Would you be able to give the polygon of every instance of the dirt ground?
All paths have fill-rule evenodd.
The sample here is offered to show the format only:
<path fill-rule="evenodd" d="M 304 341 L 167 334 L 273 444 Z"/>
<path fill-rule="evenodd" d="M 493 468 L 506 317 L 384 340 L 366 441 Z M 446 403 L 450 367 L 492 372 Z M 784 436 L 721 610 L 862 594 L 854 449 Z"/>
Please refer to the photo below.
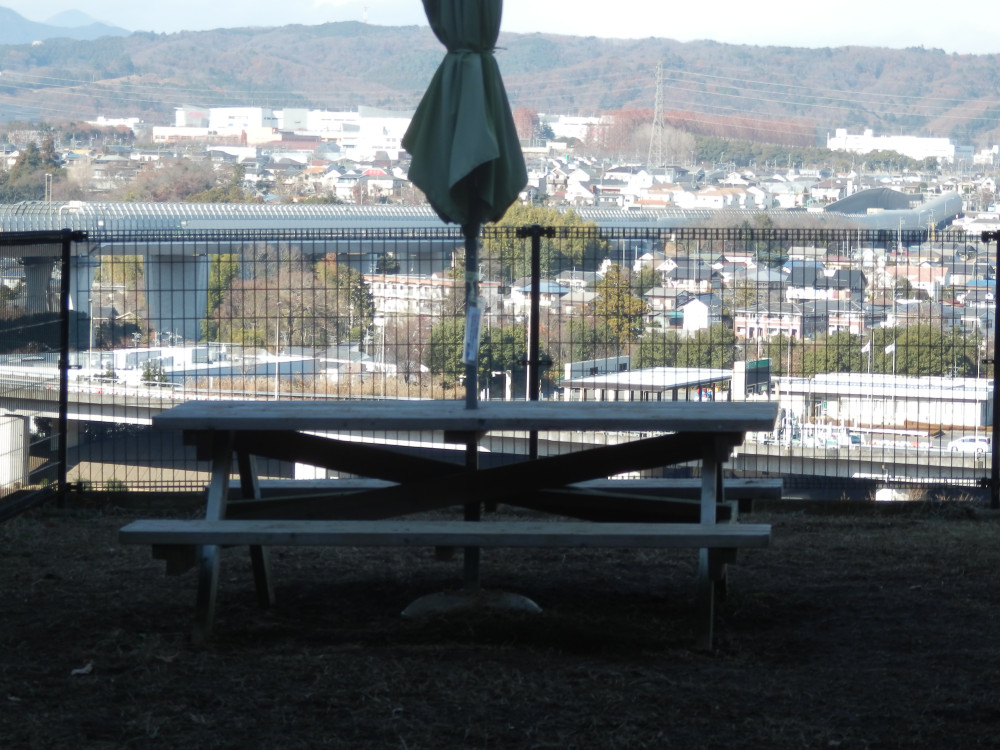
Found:
<path fill-rule="evenodd" d="M 730 594 L 718 613 L 716 650 L 694 651 L 694 553 L 687 551 L 490 550 L 483 553 L 484 585 L 528 595 L 545 609 L 541 615 L 482 613 L 409 621 L 398 615 L 415 597 L 458 585 L 462 559 L 440 562 L 427 550 L 274 549 L 277 605 L 266 613 L 256 608 L 246 550 L 224 550 L 215 638 L 204 648 L 189 645 L 195 590 L 194 573 L 169 578 L 147 548 L 119 546 L 116 530 L 145 512 L 105 508 L 66 510 L 44 507 L 0 526 L 0 748 L 392 748 L 404 750 L 459 748 L 957 748 L 1000 747 L 999 517 L 984 508 L 958 503 L 823 514 L 796 509 L 753 514 L 752 521 L 773 523 L 773 544 L 769 549 L 744 551 L 731 571 Z"/>

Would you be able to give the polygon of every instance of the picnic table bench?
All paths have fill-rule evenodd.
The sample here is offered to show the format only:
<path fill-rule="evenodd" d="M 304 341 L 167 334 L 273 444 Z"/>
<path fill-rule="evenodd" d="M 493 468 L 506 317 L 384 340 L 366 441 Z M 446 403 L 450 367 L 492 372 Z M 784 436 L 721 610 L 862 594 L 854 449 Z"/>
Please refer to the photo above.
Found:
<path fill-rule="evenodd" d="M 705 626 L 699 645 L 711 647 L 716 588 L 739 548 L 767 546 L 771 527 L 719 521 L 719 509 L 726 496 L 721 466 L 748 431 L 770 430 L 776 417 L 775 403 L 487 402 L 472 410 L 459 401 L 323 402 L 188 402 L 154 417 L 156 428 L 180 430 L 212 468 L 203 520 L 148 519 L 133 522 L 119 531 L 122 543 L 149 544 L 174 574 L 195 565 L 199 568 L 194 639 L 203 641 L 211 632 L 219 573 L 219 546 L 249 546 L 259 603 L 267 607 L 274 601 L 267 548 L 282 545 L 465 547 L 465 587 L 473 589 L 479 585 L 479 549 L 485 547 L 685 547 L 699 550 L 699 599 Z M 507 465 L 479 468 L 478 439 L 490 430 L 634 432 L 644 437 L 615 445 L 602 445 Z M 263 497 L 254 457 L 293 460 L 367 478 L 350 490 L 309 496 Z M 653 469 L 683 462 L 699 462 L 702 476 L 697 481 L 696 516 L 683 523 L 671 522 L 658 509 L 661 498 L 627 490 L 630 480 L 607 480 L 617 474 Z M 372 435 L 442 432 L 445 440 L 466 445 L 466 465 L 413 455 L 372 440 Z M 499 502 L 546 512 L 598 520 L 482 521 L 482 505 Z M 403 517 L 458 505 L 464 506 L 463 520 L 414 520 Z M 244 501 L 230 502 L 230 477 L 235 459 Z M 366 442 L 354 442 L 345 436 L 363 432 Z"/>

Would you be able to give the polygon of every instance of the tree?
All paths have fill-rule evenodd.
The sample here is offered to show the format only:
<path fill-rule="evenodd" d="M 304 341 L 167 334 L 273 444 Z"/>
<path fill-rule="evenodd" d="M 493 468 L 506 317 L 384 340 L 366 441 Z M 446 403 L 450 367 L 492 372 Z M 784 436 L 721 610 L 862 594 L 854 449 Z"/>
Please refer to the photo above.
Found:
<path fill-rule="evenodd" d="M 460 381 L 465 371 L 465 366 L 462 362 L 462 353 L 465 329 L 465 323 L 463 319 L 452 318 L 444 321 L 433 327 L 430 335 L 428 344 L 429 350 L 426 365 L 431 372 L 442 377 L 445 386 L 449 387 Z"/>
<path fill-rule="evenodd" d="M 142 369 L 142 382 L 146 384 L 154 384 L 167 382 L 168 378 L 163 365 L 161 361 L 152 359 L 144 361 Z"/>
<path fill-rule="evenodd" d="M 633 352 L 633 365 L 636 369 L 652 367 L 675 367 L 684 343 L 677 331 L 658 331 L 643 335 Z"/>
<path fill-rule="evenodd" d="M 47 135 L 41 148 L 33 141 L 20 150 L 13 166 L 6 172 L 0 171 L 0 203 L 11 203 L 23 201 L 45 199 L 47 174 L 53 181 L 62 180 L 65 175 L 54 149 L 51 135 Z"/>
<path fill-rule="evenodd" d="M 794 353 L 801 344 L 783 333 L 768 340 L 766 351 L 767 357 L 772 361 L 772 373 L 788 376 L 795 370 L 793 358 Z M 801 375 L 801 368 L 798 369 Z"/>
<path fill-rule="evenodd" d="M 95 271 L 95 280 L 107 285 L 121 285 L 128 289 L 135 289 L 140 286 L 144 275 L 144 260 L 142 255 L 101 255 L 100 267 Z"/>
<path fill-rule="evenodd" d="M 488 383 L 492 372 L 511 372 L 513 381 L 523 384 L 525 365 L 527 358 L 527 332 L 523 325 L 509 325 L 501 327 L 490 327 L 481 333 L 478 355 L 478 379 L 480 384 Z"/>
<path fill-rule="evenodd" d="M 678 350 L 676 366 L 694 368 L 717 368 L 727 369 L 732 367 L 736 338 L 734 332 L 722 324 L 715 324 L 706 329 L 696 331 L 692 336 L 685 338 Z"/>
<path fill-rule="evenodd" d="M 740 278 L 735 280 L 726 290 L 724 294 L 724 300 L 728 308 L 730 314 L 737 310 L 748 308 L 756 304 L 758 296 L 756 284 L 744 278 Z"/>
<path fill-rule="evenodd" d="M 521 324 L 500 327 L 491 327 L 482 331 L 478 345 L 477 368 L 477 378 L 480 385 L 486 384 L 494 371 L 511 371 L 513 376 L 523 384 L 524 362 L 527 358 L 527 331 Z M 443 377 L 446 386 L 460 381 L 465 375 L 466 367 L 462 360 L 465 330 L 465 321 L 461 318 L 453 318 L 441 322 L 432 329 L 429 342 L 429 355 L 427 365 L 432 372 Z"/>
<path fill-rule="evenodd" d="M 845 331 L 840 331 L 829 335 L 821 335 L 810 341 L 804 343 L 802 355 L 802 374 L 808 377 L 822 373 L 866 372 L 867 368 L 867 352 L 861 352 L 865 345 L 860 336 L 851 334 Z"/>
<path fill-rule="evenodd" d="M 762 265 L 772 268 L 780 267 L 787 259 L 787 249 L 773 238 L 775 226 L 772 217 L 765 213 L 754 215 L 752 223 L 745 220 L 740 228 L 750 239 L 747 249 L 754 253 L 758 265 Z"/>
<path fill-rule="evenodd" d="M 527 206 L 516 201 L 496 225 L 503 228 L 537 225 L 556 228 L 556 237 L 542 237 L 540 244 L 540 264 L 542 276 L 547 277 L 567 269 L 594 270 L 606 254 L 608 243 L 599 235 L 597 225 L 592 222 L 584 222 L 577 212 L 569 211 L 563 212 L 538 206 Z M 492 233 L 487 226 L 482 243 L 481 258 L 488 276 L 509 282 L 530 274 L 531 238 L 516 238 L 515 233 L 505 230 Z"/>
<path fill-rule="evenodd" d="M 351 336 L 360 340 L 370 334 L 375 315 L 375 302 L 369 286 L 360 273 L 346 265 L 338 263 L 336 255 L 331 253 L 326 255 L 317 265 L 316 276 L 328 292 L 333 294 L 335 307 L 340 315 L 347 314 L 347 329 Z"/>
<path fill-rule="evenodd" d="M 219 332 L 218 321 L 212 316 L 221 305 L 230 286 L 239 273 L 239 254 L 216 254 L 211 257 L 208 286 L 208 298 L 206 319 L 202 322 L 203 335 L 206 340 L 217 340 Z"/>
<path fill-rule="evenodd" d="M 605 357 L 609 354 L 607 340 L 602 333 L 592 313 L 584 317 L 574 317 L 563 323 L 559 321 L 554 331 L 550 326 L 548 335 L 542 338 L 547 342 L 547 346 L 553 353 L 556 366 L 560 368 L 569 363 Z"/>
<path fill-rule="evenodd" d="M 374 301 L 367 284 L 359 273 L 346 266 L 337 266 L 335 256 L 331 255 L 314 268 L 309 260 L 301 257 L 283 262 L 262 261 L 261 267 L 271 272 L 262 274 L 258 270 L 250 272 L 250 278 L 232 280 L 212 321 L 221 339 L 251 346 L 300 346 L 323 347 L 349 340 L 360 341 L 371 335 L 374 316 Z"/>
<path fill-rule="evenodd" d="M 540 122 L 536 111 L 532 109 L 522 107 L 515 110 L 512 114 L 518 138 L 523 141 L 532 141 L 538 137 L 540 132 Z"/>
<path fill-rule="evenodd" d="M 325 193 L 301 198 L 297 198 L 294 202 L 302 204 L 340 205 L 344 205 L 346 203 L 342 199 L 331 193 Z"/>
<path fill-rule="evenodd" d="M 208 286 L 208 308 L 209 314 L 221 305 L 225 291 L 239 273 L 239 255 L 230 253 L 231 254 L 218 254 L 211 256 Z"/>
<path fill-rule="evenodd" d="M 649 290 L 661 284 L 661 277 L 659 272 L 652 268 L 646 267 L 640 270 L 633 278 L 633 289 L 636 296 L 641 297 L 645 295 Z"/>
<path fill-rule="evenodd" d="M 160 202 L 173 202 L 184 201 L 190 196 L 208 191 L 215 186 L 216 176 L 210 164 L 183 159 L 151 163 L 142 169 L 134 182 L 122 192 L 120 199 L 125 201 Z"/>
<path fill-rule="evenodd" d="M 612 265 L 608 269 L 604 277 L 598 284 L 596 288 L 598 296 L 594 304 L 595 315 L 606 326 L 610 341 L 620 355 L 630 343 L 637 340 L 643 331 L 647 306 L 646 302 L 632 293 L 627 277 L 620 265 Z"/>
<path fill-rule="evenodd" d="M 400 263 L 394 252 L 387 250 L 379 255 L 376 259 L 375 273 L 380 274 L 395 274 L 400 272 Z"/>
<path fill-rule="evenodd" d="M 247 192 L 243 186 L 245 175 L 245 167 L 241 165 L 234 165 L 228 179 L 219 184 L 202 191 L 191 193 L 185 196 L 184 200 L 188 202 L 217 203 L 235 203 L 258 202 L 260 200 Z"/>

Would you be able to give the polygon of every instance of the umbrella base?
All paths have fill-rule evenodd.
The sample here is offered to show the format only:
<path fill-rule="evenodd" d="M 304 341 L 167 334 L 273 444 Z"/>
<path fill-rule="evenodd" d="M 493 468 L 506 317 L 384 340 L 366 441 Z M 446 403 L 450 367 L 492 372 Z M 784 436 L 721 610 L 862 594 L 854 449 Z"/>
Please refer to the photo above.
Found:
<path fill-rule="evenodd" d="M 509 612 L 521 612 L 527 614 L 540 614 L 543 610 L 530 598 L 511 592 L 462 589 L 455 591 L 447 591 L 430 594 L 420 597 L 405 608 L 401 614 L 406 618 L 413 618 L 487 610 Z"/>

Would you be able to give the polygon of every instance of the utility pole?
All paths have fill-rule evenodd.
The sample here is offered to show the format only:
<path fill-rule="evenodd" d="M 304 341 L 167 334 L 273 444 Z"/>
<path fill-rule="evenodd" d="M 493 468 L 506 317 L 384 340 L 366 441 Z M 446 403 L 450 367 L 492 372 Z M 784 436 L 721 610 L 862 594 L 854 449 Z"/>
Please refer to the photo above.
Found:
<path fill-rule="evenodd" d="M 664 167 L 663 154 L 663 106 L 662 83 L 662 63 L 658 63 L 656 70 L 656 88 L 653 119 L 647 162 L 647 168 Z"/>

